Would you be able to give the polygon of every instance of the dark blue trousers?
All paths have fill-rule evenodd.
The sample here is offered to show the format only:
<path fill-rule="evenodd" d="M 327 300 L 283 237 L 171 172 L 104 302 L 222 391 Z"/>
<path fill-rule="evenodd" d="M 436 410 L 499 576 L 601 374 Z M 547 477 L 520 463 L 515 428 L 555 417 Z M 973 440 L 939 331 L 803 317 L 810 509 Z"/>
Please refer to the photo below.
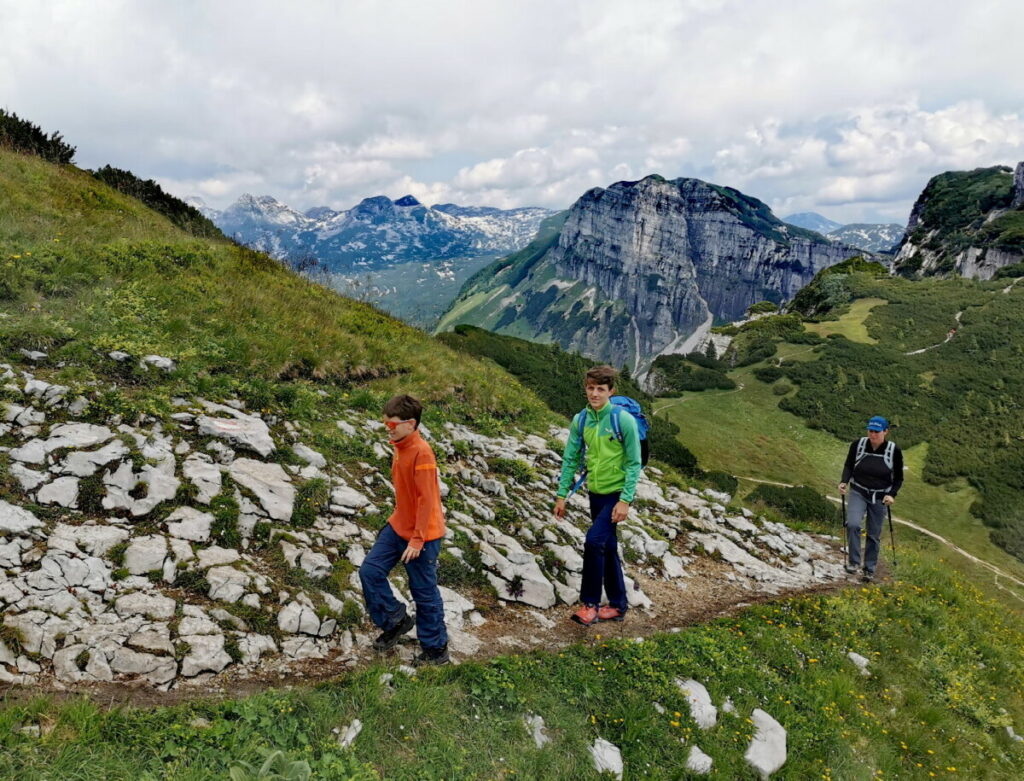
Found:
<path fill-rule="evenodd" d="M 359 570 L 367 610 L 375 625 L 386 631 L 393 628 L 406 617 L 406 607 L 395 598 L 387 576 L 398 562 L 408 543 L 396 533 L 390 524 L 385 524 Z M 417 636 L 423 648 L 436 649 L 445 646 L 448 640 L 444 619 L 443 603 L 437 584 L 437 562 L 441 543 L 440 539 L 425 543 L 419 556 L 405 564 L 411 593 L 416 606 L 416 620 Z"/>
<path fill-rule="evenodd" d="M 623 573 L 618 551 L 616 524 L 611 522 L 611 513 L 620 496 L 620 491 L 609 494 L 598 494 L 591 492 L 589 496 L 592 524 L 586 535 L 584 546 L 583 567 L 580 600 L 585 605 L 600 606 L 603 586 L 610 606 L 625 611 L 628 605 Z"/>

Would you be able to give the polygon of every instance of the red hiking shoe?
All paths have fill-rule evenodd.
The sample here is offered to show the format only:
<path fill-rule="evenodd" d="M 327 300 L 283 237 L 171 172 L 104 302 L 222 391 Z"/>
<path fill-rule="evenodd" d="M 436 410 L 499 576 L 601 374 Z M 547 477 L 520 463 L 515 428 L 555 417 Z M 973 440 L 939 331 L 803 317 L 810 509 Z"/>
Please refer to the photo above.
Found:
<path fill-rule="evenodd" d="M 620 622 L 624 620 L 624 611 L 614 607 L 608 606 L 603 606 L 597 610 L 597 619 L 600 621 L 618 621 Z"/>
<path fill-rule="evenodd" d="M 598 622 L 598 611 L 596 608 L 584 605 L 570 617 L 572 620 L 584 626 L 589 626 Z"/>

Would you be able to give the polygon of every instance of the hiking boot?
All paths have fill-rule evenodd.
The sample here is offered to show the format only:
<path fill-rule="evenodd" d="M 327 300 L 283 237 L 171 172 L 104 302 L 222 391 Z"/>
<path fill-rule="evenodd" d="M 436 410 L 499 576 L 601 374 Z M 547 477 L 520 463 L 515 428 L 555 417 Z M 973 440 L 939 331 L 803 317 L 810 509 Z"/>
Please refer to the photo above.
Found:
<path fill-rule="evenodd" d="M 443 665 L 451 663 L 447 644 L 439 648 L 423 648 L 421 652 L 413 660 L 414 666 L 429 665 Z"/>
<path fill-rule="evenodd" d="M 415 620 L 411 615 L 407 614 L 392 628 L 383 632 L 374 640 L 373 645 L 374 650 L 379 651 L 385 651 L 395 646 L 398 642 L 401 636 L 410 631 L 415 625 Z"/>
<path fill-rule="evenodd" d="M 605 606 L 598 609 L 597 614 L 597 619 L 600 621 L 618 621 L 620 622 L 624 620 L 625 611 L 609 606 Z"/>
<path fill-rule="evenodd" d="M 584 626 L 589 626 L 598 622 L 598 611 L 595 607 L 584 605 L 570 617 L 572 620 Z"/>
<path fill-rule="evenodd" d="M 854 574 L 858 572 L 858 567 L 847 563 L 844 567 L 846 574 Z"/>
<path fill-rule="evenodd" d="M 862 575 L 862 581 L 865 583 L 871 583 L 875 581 L 875 576 L 874 572 L 872 572 L 865 570 Z"/>

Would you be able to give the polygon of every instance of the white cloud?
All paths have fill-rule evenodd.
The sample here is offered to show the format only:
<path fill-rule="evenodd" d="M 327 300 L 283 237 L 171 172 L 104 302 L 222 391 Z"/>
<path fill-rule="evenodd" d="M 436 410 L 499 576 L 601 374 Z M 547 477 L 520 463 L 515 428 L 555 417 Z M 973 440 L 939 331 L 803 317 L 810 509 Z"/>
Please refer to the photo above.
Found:
<path fill-rule="evenodd" d="M 6 106 L 76 143 L 81 165 L 112 163 L 166 183 L 181 196 L 199 192 L 219 206 L 255 187 L 297 207 L 348 205 L 376 193 L 480 204 L 566 206 L 590 187 L 657 172 L 667 176 L 693 175 L 741 188 L 781 211 L 827 207 L 829 217 L 849 221 L 892 214 L 902 220 L 928 177 L 943 170 L 1013 162 L 1024 156 L 1024 81 L 1015 78 L 1024 5 L 1008 0 L 971 4 L 843 0 L 825 7 L 813 0 L 775 4 L 722 0 L 569 0 L 561 3 L 521 0 L 472 5 L 457 1 L 358 3 L 310 2 L 285 6 L 266 0 L 165 4 L 0 1 L 5 44 L 0 51 L 0 93 Z"/>

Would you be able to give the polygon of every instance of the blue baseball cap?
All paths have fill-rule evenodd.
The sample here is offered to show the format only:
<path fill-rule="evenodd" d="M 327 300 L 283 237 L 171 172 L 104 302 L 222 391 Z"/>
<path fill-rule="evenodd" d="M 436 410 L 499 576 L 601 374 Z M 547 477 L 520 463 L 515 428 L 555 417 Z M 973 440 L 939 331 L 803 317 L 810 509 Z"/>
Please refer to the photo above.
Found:
<path fill-rule="evenodd" d="M 872 431 L 879 432 L 888 430 L 889 426 L 887 419 L 881 416 L 875 416 L 870 418 L 866 426 L 867 430 Z"/>

